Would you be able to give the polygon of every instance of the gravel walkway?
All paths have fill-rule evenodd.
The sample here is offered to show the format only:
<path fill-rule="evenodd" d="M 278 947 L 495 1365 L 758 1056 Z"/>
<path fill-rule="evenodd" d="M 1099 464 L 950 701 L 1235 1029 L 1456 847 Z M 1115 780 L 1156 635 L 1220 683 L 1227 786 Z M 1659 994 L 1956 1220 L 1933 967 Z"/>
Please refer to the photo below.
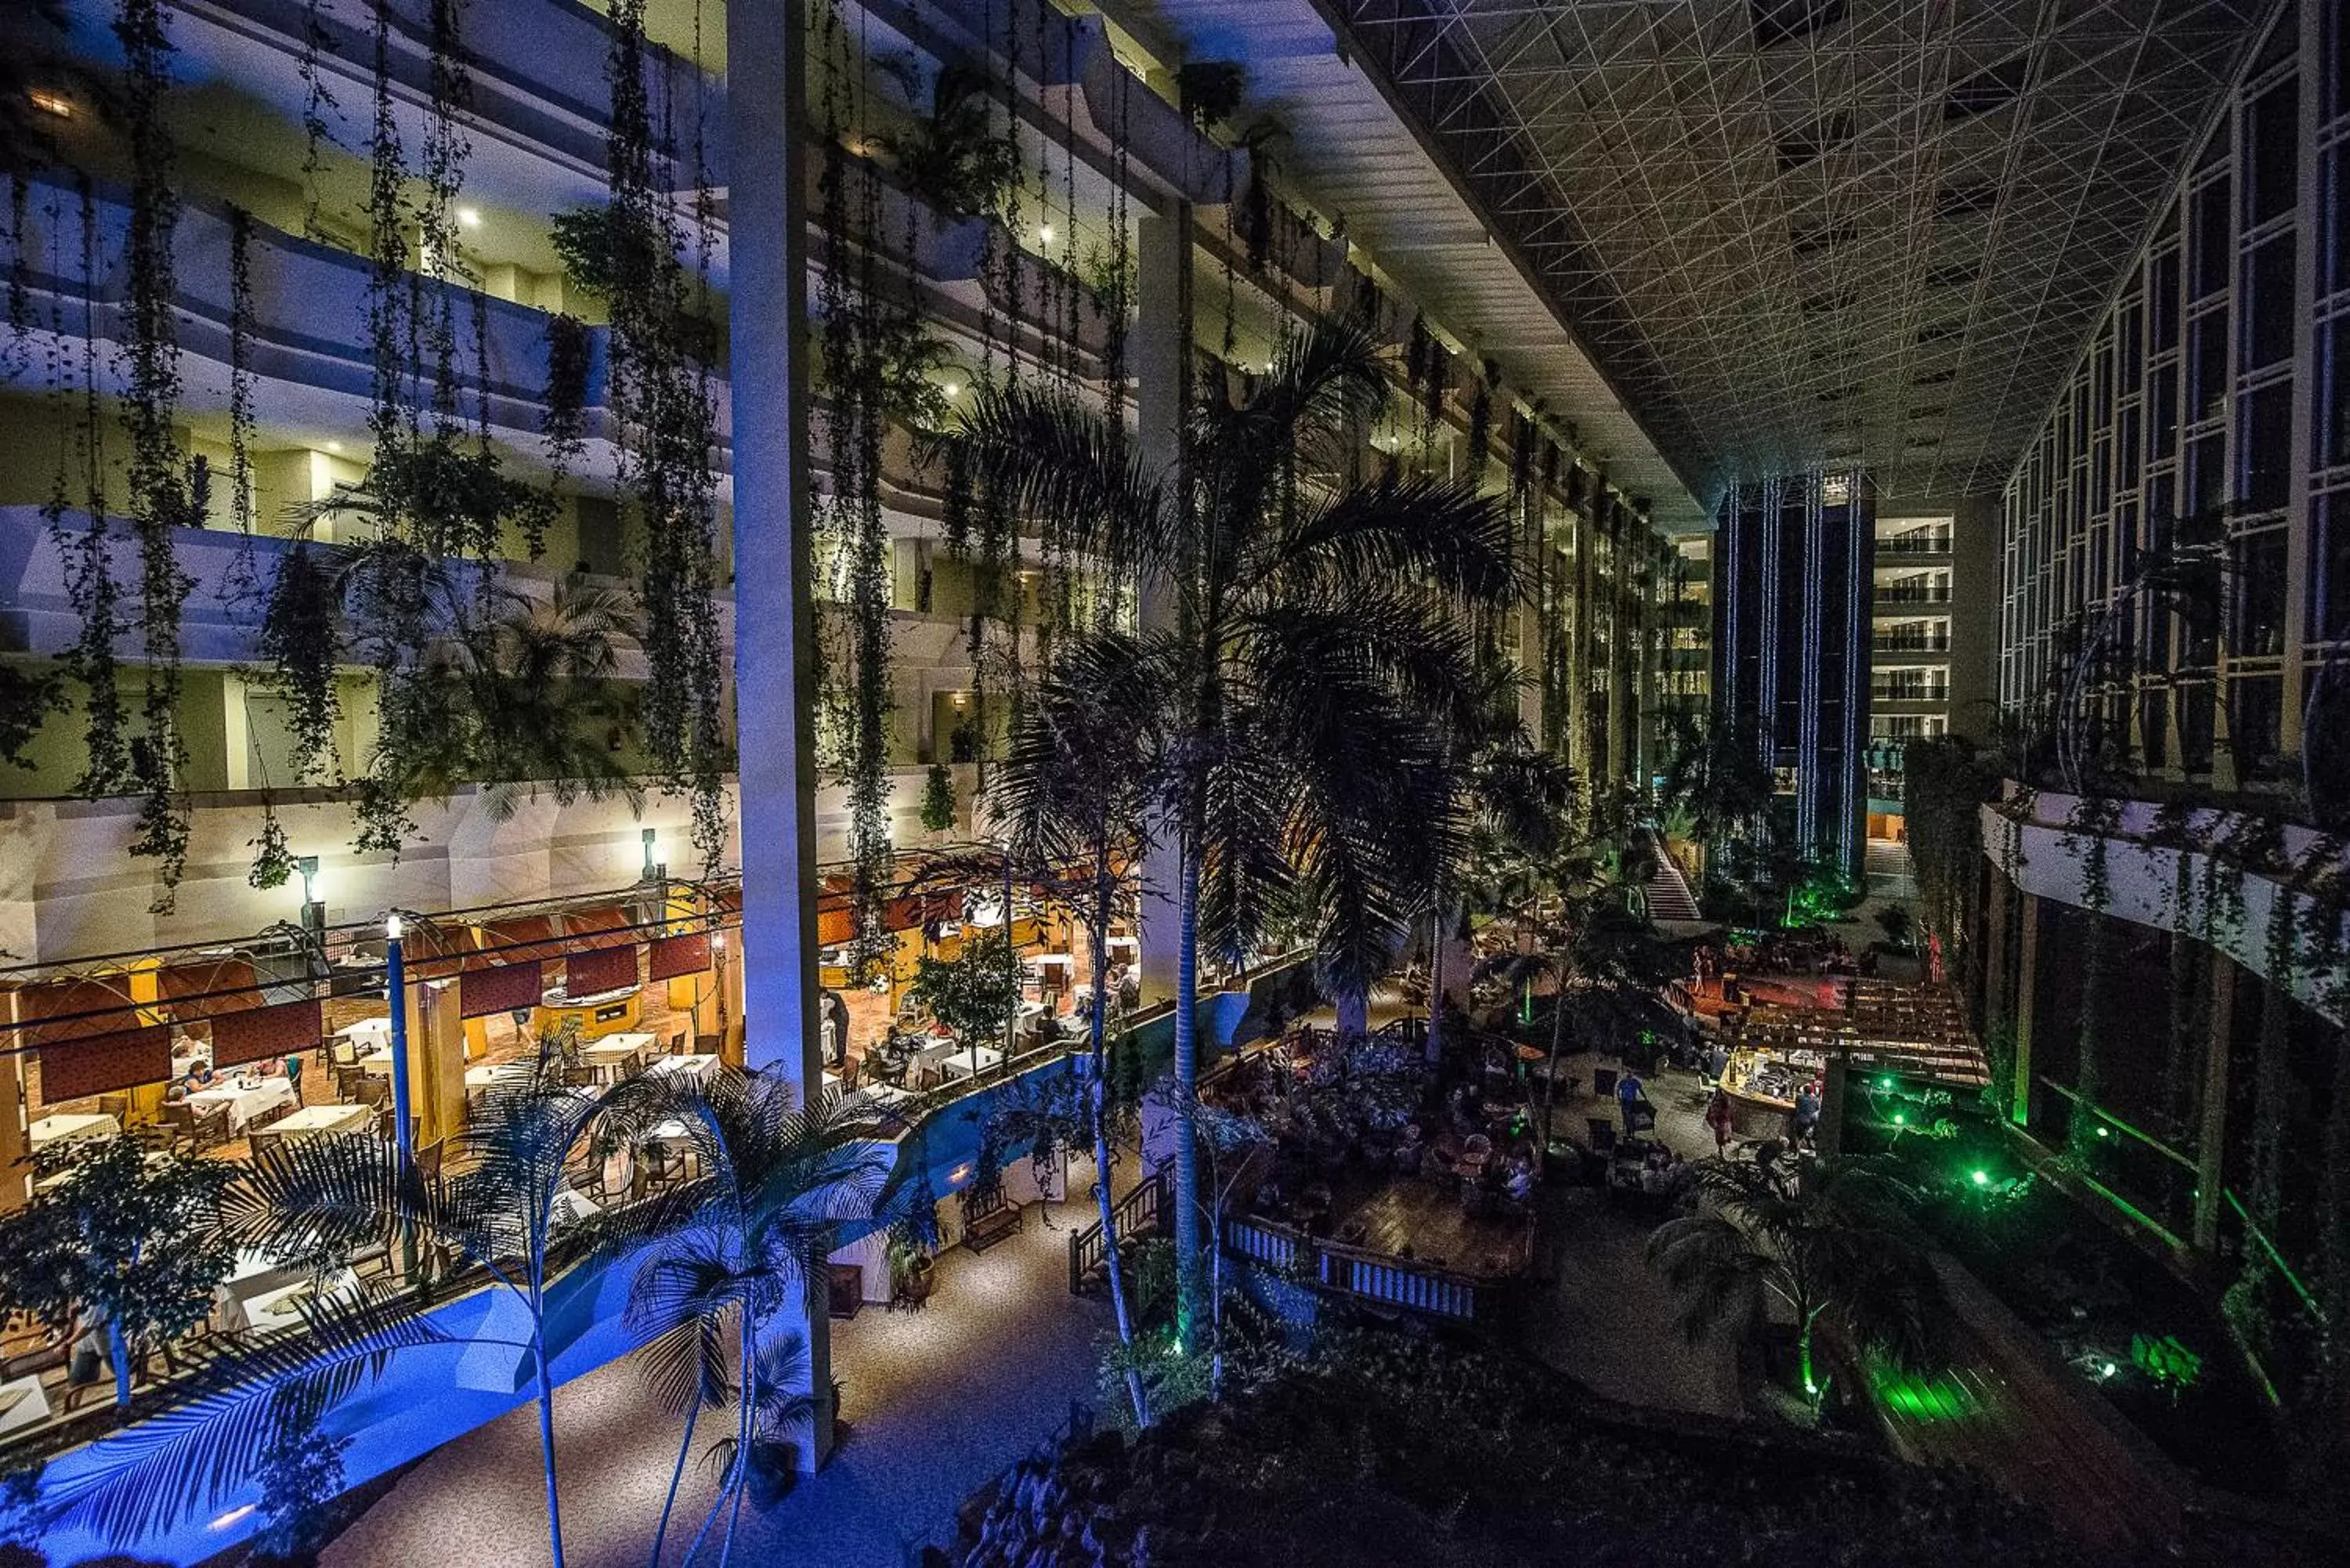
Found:
<path fill-rule="evenodd" d="M 1090 1206 L 1063 1204 L 1049 1210 L 1050 1229 L 1032 1206 L 1023 1232 L 978 1255 L 955 1248 L 941 1258 L 939 1289 L 925 1311 L 896 1314 L 868 1305 L 854 1321 L 832 1324 L 834 1373 L 843 1385 L 850 1434 L 827 1468 L 764 1515 L 745 1507 L 733 1556 L 737 1563 L 790 1563 L 801 1568 L 897 1568 L 921 1543 L 951 1536 L 955 1509 L 968 1494 L 1068 1420 L 1072 1401 L 1093 1405 L 1097 1338 L 1110 1330 L 1107 1304 L 1072 1298 L 1066 1288 L 1068 1226 L 1091 1217 Z M 324 1553 L 325 1568 L 415 1568 L 458 1562 L 522 1568 L 550 1564 L 535 1407 L 524 1407 L 434 1451 Z M 567 1560 L 572 1568 L 637 1568 L 646 1561 L 682 1427 L 652 1408 L 634 1366 L 625 1359 L 580 1376 L 557 1391 L 556 1425 Z M 713 1494 L 712 1476 L 691 1469 L 665 1557 L 676 1563 Z"/>

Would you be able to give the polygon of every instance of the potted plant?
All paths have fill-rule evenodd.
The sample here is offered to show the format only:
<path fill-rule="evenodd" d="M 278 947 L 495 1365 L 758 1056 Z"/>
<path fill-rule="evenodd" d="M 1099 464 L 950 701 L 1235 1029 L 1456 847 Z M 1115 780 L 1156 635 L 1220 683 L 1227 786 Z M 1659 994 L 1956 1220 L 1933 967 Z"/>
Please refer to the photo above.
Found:
<path fill-rule="evenodd" d="M 916 1232 L 914 1222 L 902 1220 L 891 1227 L 888 1251 L 892 1307 L 920 1308 L 932 1293 L 935 1282 L 934 1237 L 927 1240 Z"/>

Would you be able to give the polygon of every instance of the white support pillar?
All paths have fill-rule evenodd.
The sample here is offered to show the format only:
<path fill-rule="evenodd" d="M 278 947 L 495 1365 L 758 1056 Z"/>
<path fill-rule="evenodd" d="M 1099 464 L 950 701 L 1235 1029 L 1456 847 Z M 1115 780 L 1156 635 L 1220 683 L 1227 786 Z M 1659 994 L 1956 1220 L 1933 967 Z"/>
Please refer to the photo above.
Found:
<path fill-rule="evenodd" d="M 805 1091 L 819 1085 L 815 793 L 813 539 L 806 391 L 809 385 L 805 198 L 799 159 L 806 92 L 802 0 L 726 0 L 728 186 L 734 556 L 736 569 L 735 676 L 743 906 L 739 948 L 747 1065 L 782 1075 Z M 834 1424 L 824 1273 L 816 1270 L 801 1320 L 816 1406 L 810 1468 L 828 1457 Z"/>
<path fill-rule="evenodd" d="M 1138 250 L 1139 317 L 1128 346 L 1137 378 L 1138 452 L 1152 472 L 1171 473 L 1179 460 L 1190 370 L 1192 278 L 1191 209 L 1188 202 L 1177 202 L 1169 216 L 1147 215 L 1140 221 Z M 1139 999 L 1145 1005 L 1176 996 L 1180 924 L 1178 900 L 1180 867 L 1179 847 L 1162 835 L 1144 860 L 1139 913 Z M 1173 584 L 1147 577 L 1139 586 L 1139 618 L 1144 631 L 1172 627 L 1178 610 Z"/>

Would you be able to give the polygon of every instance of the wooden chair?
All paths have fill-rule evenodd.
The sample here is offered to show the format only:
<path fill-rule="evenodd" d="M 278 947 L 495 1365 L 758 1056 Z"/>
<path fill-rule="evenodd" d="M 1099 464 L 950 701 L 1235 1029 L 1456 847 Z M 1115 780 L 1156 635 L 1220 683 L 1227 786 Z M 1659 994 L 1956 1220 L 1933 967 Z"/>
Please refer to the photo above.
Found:
<path fill-rule="evenodd" d="M 389 1110 L 392 1097 L 390 1080 L 365 1074 L 363 1082 L 351 1102 L 381 1111 Z"/>
<path fill-rule="evenodd" d="M 578 1064 L 565 1066 L 562 1070 L 562 1082 L 565 1087 L 594 1087 L 600 1083 L 600 1070 L 592 1065 Z"/>
<path fill-rule="evenodd" d="M 97 1099 L 99 1114 L 112 1116 L 119 1127 L 128 1128 L 130 1119 L 130 1098 L 126 1095 L 102 1095 Z"/>
<path fill-rule="evenodd" d="M 671 1055 L 684 1055 L 689 1054 L 690 1035 L 688 1031 L 679 1031 L 670 1038 L 668 1051 Z"/>
<path fill-rule="evenodd" d="M 286 1134 L 259 1127 L 249 1127 L 246 1134 L 251 1158 L 256 1161 L 274 1151 L 281 1153 L 286 1147 Z"/>
<path fill-rule="evenodd" d="M 693 1054 L 713 1055 L 721 1053 L 723 1040 L 719 1034 L 696 1034 L 693 1039 Z"/>
<path fill-rule="evenodd" d="M 341 1103 L 349 1104 L 362 1103 L 361 1098 L 369 1075 L 355 1064 L 337 1064 L 333 1069 L 337 1100 Z"/>
<path fill-rule="evenodd" d="M 860 1086 L 860 1080 L 864 1064 L 862 1059 L 848 1061 L 839 1073 L 840 1087 L 843 1093 L 855 1093 Z"/>

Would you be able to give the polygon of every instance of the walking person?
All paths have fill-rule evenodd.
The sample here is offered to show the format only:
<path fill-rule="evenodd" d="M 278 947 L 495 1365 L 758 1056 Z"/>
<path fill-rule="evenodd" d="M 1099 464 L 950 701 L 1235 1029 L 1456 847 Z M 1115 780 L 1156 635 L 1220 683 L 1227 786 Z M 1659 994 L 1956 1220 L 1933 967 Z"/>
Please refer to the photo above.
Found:
<path fill-rule="evenodd" d="M 1713 1132 L 1717 1146 L 1717 1158 L 1726 1160 L 1729 1143 L 1732 1136 L 1734 1125 L 1733 1110 L 1726 1091 L 1717 1084 L 1711 1094 L 1704 1114 L 1704 1121 Z"/>
<path fill-rule="evenodd" d="M 1617 1082 L 1617 1090 L 1625 1133 L 1628 1136 L 1639 1130 L 1635 1126 L 1636 1111 L 1645 1105 L 1645 1085 L 1638 1075 L 1627 1067 Z"/>
<path fill-rule="evenodd" d="M 1805 1084 L 1796 1096 L 1790 1132 L 1790 1142 L 1796 1147 L 1810 1147 L 1821 1114 L 1822 1105 L 1821 1084 L 1815 1079 Z"/>

